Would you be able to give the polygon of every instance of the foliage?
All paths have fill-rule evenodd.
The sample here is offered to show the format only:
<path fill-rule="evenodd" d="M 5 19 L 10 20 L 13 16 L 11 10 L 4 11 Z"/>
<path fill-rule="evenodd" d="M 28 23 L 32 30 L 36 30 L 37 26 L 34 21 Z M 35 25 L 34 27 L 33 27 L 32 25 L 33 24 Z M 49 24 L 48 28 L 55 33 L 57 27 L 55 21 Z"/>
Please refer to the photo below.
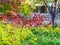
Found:
<path fill-rule="evenodd" d="M 56 44 L 60 45 L 60 41 L 58 40 L 60 40 L 59 36 L 60 38 L 60 32 L 59 28 L 55 28 L 54 31 L 51 27 L 45 28 L 47 27 L 41 27 L 35 28 L 37 27 L 33 28 L 35 27 L 31 28 L 30 29 L 36 37 L 37 39 L 37 41 L 31 44 L 34 45 L 58 45 Z"/>
<path fill-rule="evenodd" d="M 21 41 L 21 45 L 60 45 L 60 38 L 59 37 L 60 37 L 60 29 L 59 28 L 56 28 L 53 30 L 52 27 L 50 26 L 47 29 L 46 27 L 29 27 L 29 28 L 24 28 L 22 29 L 22 32 L 24 32 L 21 37 L 23 36 L 23 34 L 25 35 L 25 38 Z M 31 32 L 30 35 L 29 34 L 28 32 Z M 27 31 L 27 30 L 30 30 L 30 31 Z M 32 36 L 30 37 L 30 36 Z M 33 38 L 31 39 L 31 38 Z M 24 30 L 25 30 L 25 31 Z M 29 38 L 28 38 L 29 37 Z M 35 37 L 35 38 L 34 38 Z"/>
<path fill-rule="evenodd" d="M 9 0 L 5 1 L 6 0 L 2 1 L 2 4 L 0 4 L 1 5 L 0 10 L 0 12 L 13 11 L 19 13 L 23 13 L 25 15 L 23 16 L 28 16 L 34 11 L 34 7 L 33 3 L 31 4 L 27 1 L 23 1 L 17 0 L 19 1 L 15 0 L 10 1 L 11 0 L 7 1 Z M 9 2 L 9 5 L 8 3 Z M 3 3 L 4 3 L 4 4 L 3 5 Z M 7 3 L 7 4 L 6 5 L 6 3 Z"/>
<path fill-rule="evenodd" d="M 0 8 L 0 12 L 6 12 L 7 10 L 11 10 L 11 7 L 8 5 L 2 5 Z"/>
<path fill-rule="evenodd" d="M 51 26 L 47 27 L 47 28 L 42 26 L 40 27 L 28 27 L 30 28 L 26 27 L 21 27 L 9 24 L 0 24 L 0 45 L 60 45 L 60 28 L 58 28 L 58 27 L 53 30 Z"/>
<path fill-rule="evenodd" d="M 23 13 L 25 17 L 26 16 L 29 16 L 34 10 L 34 5 L 29 3 L 30 2 L 25 1 L 23 2 L 22 2 L 20 6 L 19 5 L 20 11 L 19 9 L 20 13 Z"/>
<path fill-rule="evenodd" d="M 14 26 L 10 24 L 5 24 L 7 25 L 1 24 L 0 25 L 0 45 L 20 45 L 20 28 L 17 27 L 17 28 Z M 13 27 L 13 28 L 12 29 L 12 27 Z"/>
<path fill-rule="evenodd" d="M 34 4 L 39 3 L 39 4 L 42 3 L 42 0 L 34 0 L 33 2 Z"/>

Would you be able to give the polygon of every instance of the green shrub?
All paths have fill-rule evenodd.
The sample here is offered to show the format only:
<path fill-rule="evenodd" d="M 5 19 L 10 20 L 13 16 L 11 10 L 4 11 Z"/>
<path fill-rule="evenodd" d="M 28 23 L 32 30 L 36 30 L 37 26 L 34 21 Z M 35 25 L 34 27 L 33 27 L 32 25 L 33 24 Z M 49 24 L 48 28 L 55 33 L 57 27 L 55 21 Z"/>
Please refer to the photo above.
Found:
<path fill-rule="evenodd" d="M 22 27 L 24 28 L 19 27 L 9 24 L 3 25 L 5 24 L 0 24 L 0 45 L 60 45 L 60 28 L 58 28 L 58 27 L 53 30 L 52 27 L 46 27 L 48 28 L 44 27 L 32 27 L 26 28 L 28 27 Z"/>

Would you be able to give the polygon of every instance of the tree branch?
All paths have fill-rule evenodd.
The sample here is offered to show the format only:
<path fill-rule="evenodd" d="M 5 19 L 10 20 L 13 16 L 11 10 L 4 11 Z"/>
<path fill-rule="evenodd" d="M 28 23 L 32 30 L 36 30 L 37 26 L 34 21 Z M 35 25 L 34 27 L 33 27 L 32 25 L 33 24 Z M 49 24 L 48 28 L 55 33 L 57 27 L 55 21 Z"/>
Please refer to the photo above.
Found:
<path fill-rule="evenodd" d="M 45 0 L 43 0 L 44 3 L 47 7 L 50 13 L 52 13 L 51 9 L 50 8 L 47 4 Z"/>

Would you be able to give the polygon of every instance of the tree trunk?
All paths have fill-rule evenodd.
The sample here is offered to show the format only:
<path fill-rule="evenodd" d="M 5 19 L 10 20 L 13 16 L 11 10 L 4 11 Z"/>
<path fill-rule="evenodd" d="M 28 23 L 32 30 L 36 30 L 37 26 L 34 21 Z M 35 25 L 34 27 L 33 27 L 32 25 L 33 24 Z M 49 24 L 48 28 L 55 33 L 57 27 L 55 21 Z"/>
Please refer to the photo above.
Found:
<path fill-rule="evenodd" d="M 53 28 L 56 28 L 57 26 L 56 20 L 55 19 L 56 15 L 54 14 L 50 15 L 52 16 L 52 22 Z"/>
<path fill-rule="evenodd" d="M 54 21 L 55 17 L 52 16 L 52 21 L 53 29 L 55 26 Z"/>

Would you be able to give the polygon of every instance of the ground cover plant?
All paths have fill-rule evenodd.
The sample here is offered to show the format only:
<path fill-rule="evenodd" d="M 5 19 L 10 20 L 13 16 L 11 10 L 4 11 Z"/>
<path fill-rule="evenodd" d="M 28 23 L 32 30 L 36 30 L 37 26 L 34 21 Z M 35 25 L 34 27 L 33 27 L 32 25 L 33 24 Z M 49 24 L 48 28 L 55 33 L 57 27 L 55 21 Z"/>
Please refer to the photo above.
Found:
<path fill-rule="evenodd" d="M 20 45 L 20 28 L 14 26 L 10 24 L 0 24 L 0 45 Z M 12 29 L 12 27 L 13 27 L 13 28 Z"/>
<path fill-rule="evenodd" d="M 53 30 L 51 26 L 47 27 L 42 27 L 44 26 L 38 27 L 22 27 L 9 24 L 0 24 L 0 45 L 60 45 L 60 28 L 58 28 L 58 27 Z"/>

